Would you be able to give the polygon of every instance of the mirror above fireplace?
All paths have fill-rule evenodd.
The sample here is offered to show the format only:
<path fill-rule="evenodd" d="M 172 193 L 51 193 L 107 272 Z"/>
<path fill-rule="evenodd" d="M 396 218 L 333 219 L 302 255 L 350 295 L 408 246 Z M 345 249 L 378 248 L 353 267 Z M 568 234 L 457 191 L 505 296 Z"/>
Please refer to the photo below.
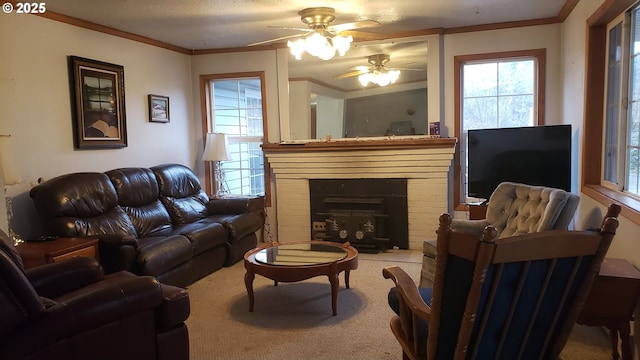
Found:
<path fill-rule="evenodd" d="M 344 57 L 336 57 L 326 62 L 310 56 L 297 60 L 290 56 L 288 61 L 290 117 L 290 140 L 360 137 L 373 137 L 393 135 L 411 135 L 428 134 L 427 75 L 428 44 L 426 39 L 418 37 L 380 41 L 355 43 Z M 385 68 L 400 70 L 400 75 L 396 82 L 385 86 L 370 84 L 365 87 L 359 81 L 358 74 L 367 68 L 373 69 L 375 64 L 371 63 L 373 56 L 384 56 L 384 64 Z"/>

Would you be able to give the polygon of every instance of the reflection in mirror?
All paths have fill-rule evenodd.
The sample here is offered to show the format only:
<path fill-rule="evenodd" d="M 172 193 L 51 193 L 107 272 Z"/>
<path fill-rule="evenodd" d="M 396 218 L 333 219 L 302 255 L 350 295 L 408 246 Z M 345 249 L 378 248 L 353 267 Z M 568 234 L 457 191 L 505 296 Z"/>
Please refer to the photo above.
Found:
<path fill-rule="evenodd" d="M 384 41 L 356 43 L 343 57 L 336 57 L 328 61 L 323 61 L 310 56 L 304 57 L 300 60 L 289 57 L 290 136 L 292 140 L 399 135 L 428 134 L 427 105 L 427 41 L 394 41 Z M 389 70 L 401 70 L 397 82 L 384 86 L 369 83 L 366 87 L 362 85 L 358 75 L 382 68 L 383 72 Z"/>

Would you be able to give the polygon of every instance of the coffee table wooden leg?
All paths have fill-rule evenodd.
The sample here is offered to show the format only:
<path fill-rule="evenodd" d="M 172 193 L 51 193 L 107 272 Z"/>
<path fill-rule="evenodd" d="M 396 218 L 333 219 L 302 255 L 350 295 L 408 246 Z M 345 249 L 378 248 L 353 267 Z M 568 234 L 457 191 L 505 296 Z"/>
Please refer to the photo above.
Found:
<path fill-rule="evenodd" d="M 339 287 L 339 274 L 335 273 L 330 275 L 329 276 L 329 280 L 331 285 L 331 289 L 332 305 L 333 316 L 337 316 L 337 299 Z"/>
<path fill-rule="evenodd" d="M 255 277 L 254 273 L 248 270 L 247 271 L 244 277 L 246 289 L 247 289 L 247 293 L 249 298 L 249 312 L 253 312 L 254 306 L 254 301 L 253 282 Z"/>
<path fill-rule="evenodd" d="M 350 270 L 345 270 L 345 285 L 348 290 L 350 287 L 349 278 L 350 280 Z"/>

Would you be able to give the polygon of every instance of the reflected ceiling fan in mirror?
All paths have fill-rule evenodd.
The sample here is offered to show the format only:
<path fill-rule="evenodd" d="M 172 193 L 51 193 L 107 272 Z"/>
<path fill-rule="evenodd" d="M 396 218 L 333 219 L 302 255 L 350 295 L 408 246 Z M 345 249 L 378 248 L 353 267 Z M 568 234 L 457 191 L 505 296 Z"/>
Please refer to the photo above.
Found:
<path fill-rule="evenodd" d="M 425 71 L 425 69 L 397 68 L 386 67 L 386 65 L 390 60 L 390 55 L 386 54 L 376 54 L 370 56 L 367 58 L 369 65 L 367 66 L 358 66 L 354 68 L 355 70 L 349 72 L 334 76 L 335 79 L 342 79 L 357 76 L 362 86 L 367 86 L 370 82 L 381 86 L 386 86 L 397 81 L 402 70 L 407 71 Z"/>
<path fill-rule="evenodd" d="M 381 26 L 379 22 L 372 20 L 366 20 L 349 23 L 330 25 L 335 19 L 335 9 L 328 7 L 317 7 L 305 9 L 299 12 L 302 22 L 308 25 L 308 29 L 302 29 L 294 28 L 269 26 L 273 28 L 302 31 L 302 34 L 294 34 L 247 45 L 252 46 L 276 42 L 282 40 L 295 38 L 299 38 L 294 41 L 289 40 L 287 44 L 295 58 L 301 60 L 302 53 L 306 52 L 323 60 L 328 60 L 334 57 L 337 52 L 342 57 L 349 48 L 354 36 L 364 40 L 376 40 L 383 39 L 385 35 L 358 31 L 355 29 L 369 28 Z"/>

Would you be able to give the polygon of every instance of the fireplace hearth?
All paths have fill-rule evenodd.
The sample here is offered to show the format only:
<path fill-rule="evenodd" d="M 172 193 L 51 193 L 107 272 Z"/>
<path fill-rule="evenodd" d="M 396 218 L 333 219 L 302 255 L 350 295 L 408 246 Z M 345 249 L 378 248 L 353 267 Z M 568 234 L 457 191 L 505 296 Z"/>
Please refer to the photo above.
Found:
<path fill-rule="evenodd" d="M 311 203 L 311 235 L 312 239 L 340 242 L 348 242 L 362 252 L 376 252 L 384 249 L 396 247 L 408 249 L 407 198 L 407 184 L 406 179 L 315 179 L 309 181 Z"/>

